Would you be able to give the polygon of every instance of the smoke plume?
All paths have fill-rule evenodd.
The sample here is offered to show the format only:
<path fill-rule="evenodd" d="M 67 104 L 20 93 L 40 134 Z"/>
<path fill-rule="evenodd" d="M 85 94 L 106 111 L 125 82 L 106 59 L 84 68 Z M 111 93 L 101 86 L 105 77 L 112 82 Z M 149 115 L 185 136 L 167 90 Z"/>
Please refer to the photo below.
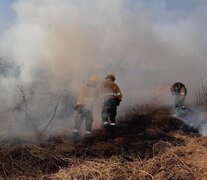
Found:
<path fill-rule="evenodd" d="M 1 75 L 0 107 L 2 114 L 1 121 L 5 123 L 4 131 L 21 132 L 26 117 L 29 122 L 27 115 L 16 107 L 27 108 L 27 112 L 37 128 L 42 129 L 45 125 L 50 120 L 60 94 L 61 101 L 58 107 L 58 113 L 49 129 L 51 131 L 58 131 L 62 127 L 71 128 L 74 98 L 78 93 L 80 88 L 91 74 L 97 74 L 102 80 L 108 72 L 113 72 L 116 76 L 117 82 L 123 93 L 123 101 L 120 108 L 156 99 L 159 103 L 170 104 L 174 101 L 169 92 L 169 86 L 176 81 L 182 81 L 188 89 L 188 101 L 192 101 L 196 82 L 207 75 L 206 47 L 207 43 L 206 35 L 207 25 L 205 18 L 207 14 L 207 3 L 203 1 L 189 1 L 184 4 L 176 2 L 161 0 L 156 1 L 128 0 L 115 0 L 111 1 L 101 0 L 18 0 L 13 3 L 13 8 L 16 14 L 16 18 L 13 24 L 1 37 L 1 55 L 3 64 L 10 62 L 15 65 L 8 69 L 10 76 Z M 25 94 L 26 101 L 23 100 Z"/>

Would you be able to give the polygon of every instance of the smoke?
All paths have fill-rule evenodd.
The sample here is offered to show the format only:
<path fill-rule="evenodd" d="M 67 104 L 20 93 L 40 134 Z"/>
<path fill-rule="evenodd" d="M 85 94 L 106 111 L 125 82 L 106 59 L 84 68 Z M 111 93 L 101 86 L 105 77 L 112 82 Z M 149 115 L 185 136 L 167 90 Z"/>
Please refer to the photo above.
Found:
<path fill-rule="evenodd" d="M 169 87 L 174 81 L 180 81 L 186 84 L 189 93 L 188 100 L 192 100 L 194 89 L 196 82 L 207 75 L 206 66 L 207 24 L 205 18 L 207 14 L 207 3 L 203 1 L 189 1 L 180 7 L 178 2 L 160 0 L 155 2 L 151 1 L 115 0 L 109 2 L 104 0 L 29 0 L 17 0 L 13 5 L 16 16 L 15 23 L 1 36 L 1 56 L 7 63 L 8 59 L 19 68 L 18 73 L 9 77 L 1 76 L 0 108 L 6 116 L 1 118 L 6 120 L 11 119 L 14 125 L 9 125 L 12 132 L 21 130 L 25 117 L 24 113 L 16 112 L 8 115 L 7 111 L 14 109 L 20 102 L 20 106 L 26 108 L 18 91 L 17 85 L 22 85 L 26 96 L 28 110 L 31 117 L 41 128 L 48 122 L 53 111 L 59 95 L 62 97 L 57 116 L 50 127 L 50 131 L 57 130 L 57 124 L 68 124 L 64 127 L 70 128 L 71 124 L 69 120 L 73 113 L 72 107 L 74 102 L 73 96 L 77 95 L 80 88 L 91 74 L 96 74 L 103 79 L 106 73 L 112 72 L 116 75 L 117 83 L 120 87 L 124 95 L 122 104 L 122 108 L 132 104 L 144 102 L 155 99 L 165 104 L 169 104 L 173 101 L 170 96 Z M 63 118 L 61 114 L 66 114 Z"/>
<path fill-rule="evenodd" d="M 207 117 L 206 110 L 200 107 L 191 107 L 191 108 L 179 113 L 178 116 L 185 124 L 189 126 L 189 127 L 184 126 L 184 127 L 181 128 L 184 130 L 189 130 L 191 131 L 192 129 L 197 131 L 203 136 L 207 136 Z M 189 129 L 190 127 L 191 129 Z"/>

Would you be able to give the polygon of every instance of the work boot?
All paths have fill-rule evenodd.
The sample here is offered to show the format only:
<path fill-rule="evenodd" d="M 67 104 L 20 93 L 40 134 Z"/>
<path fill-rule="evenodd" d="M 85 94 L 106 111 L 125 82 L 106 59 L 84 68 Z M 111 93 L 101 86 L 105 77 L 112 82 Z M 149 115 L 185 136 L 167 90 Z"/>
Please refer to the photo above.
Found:
<path fill-rule="evenodd" d="M 85 134 L 85 138 L 90 138 L 91 136 L 91 131 L 86 131 Z"/>
<path fill-rule="evenodd" d="M 93 142 L 93 138 L 91 132 L 92 131 L 86 131 L 85 134 L 85 138 L 80 142 L 83 143 L 85 145 L 89 145 L 90 146 Z M 87 132 L 88 132 L 88 133 L 87 134 Z M 90 132 L 90 133 L 89 134 L 89 132 Z"/>
<path fill-rule="evenodd" d="M 183 111 L 184 110 L 187 108 L 184 106 L 181 107 Z"/>
<path fill-rule="evenodd" d="M 176 107 L 175 110 L 178 111 L 182 109 L 180 107 Z"/>
<path fill-rule="evenodd" d="M 115 123 L 110 123 L 110 131 L 111 135 L 115 135 L 116 133 L 116 127 Z"/>
<path fill-rule="evenodd" d="M 107 121 L 106 120 L 103 124 L 104 129 L 107 130 L 109 129 L 109 122 Z"/>
<path fill-rule="evenodd" d="M 78 143 L 80 141 L 81 137 L 79 133 L 78 132 L 74 132 L 73 134 L 72 141 L 74 144 Z"/>

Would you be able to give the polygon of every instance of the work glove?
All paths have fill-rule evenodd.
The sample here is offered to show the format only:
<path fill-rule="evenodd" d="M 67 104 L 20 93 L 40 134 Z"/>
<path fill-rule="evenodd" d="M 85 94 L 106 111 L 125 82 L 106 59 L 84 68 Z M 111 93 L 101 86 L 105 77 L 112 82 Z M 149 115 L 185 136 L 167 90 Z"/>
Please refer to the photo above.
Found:
<path fill-rule="evenodd" d="M 76 111 L 80 110 L 83 106 L 83 105 L 78 104 L 74 106 L 74 110 Z"/>
<path fill-rule="evenodd" d="M 74 109 L 76 112 L 78 110 L 78 106 L 80 105 L 76 105 L 75 104 Z"/>

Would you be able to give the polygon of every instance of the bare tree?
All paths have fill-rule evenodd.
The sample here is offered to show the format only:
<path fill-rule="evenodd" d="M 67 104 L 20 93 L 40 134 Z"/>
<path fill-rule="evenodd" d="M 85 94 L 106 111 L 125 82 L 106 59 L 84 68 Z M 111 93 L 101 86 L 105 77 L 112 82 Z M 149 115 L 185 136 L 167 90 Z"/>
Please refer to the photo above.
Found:
<path fill-rule="evenodd" d="M 25 113 L 25 116 L 26 122 L 24 123 L 31 124 L 35 134 L 37 138 L 41 138 L 44 133 L 49 126 L 52 122 L 54 119 L 57 112 L 57 109 L 60 102 L 61 98 L 59 95 L 58 100 L 56 104 L 52 113 L 52 115 L 50 119 L 43 129 L 42 128 L 41 132 L 37 129 L 33 120 L 29 114 L 28 108 L 28 104 L 27 102 L 28 100 L 25 93 L 24 94 L 23 88 L 22 86 L 18 86 L 18 92 L 21 98 L 22 98 L 22 102 L 17 106 L 13 109 L 15 110 L 19 110 Z M 39 132 L 41 133 L 38 133 Z"/>

